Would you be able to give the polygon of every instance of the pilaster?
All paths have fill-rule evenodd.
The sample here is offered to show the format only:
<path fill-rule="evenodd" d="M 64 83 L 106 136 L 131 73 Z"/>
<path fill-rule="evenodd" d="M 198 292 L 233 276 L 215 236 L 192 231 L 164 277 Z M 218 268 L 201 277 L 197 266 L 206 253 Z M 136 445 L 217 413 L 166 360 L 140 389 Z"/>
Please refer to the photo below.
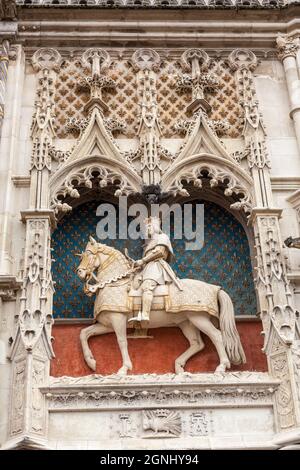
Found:
<path fill-rule="evenodd" d="M 53 124 L 55 116 L 53 97 L 53 88 L 56 76 L 56 71 L 62 61 L 58 52 L 53 49 L 39 49 L 33 56 L 32 60 L 34 68 L 38 74 L 38 82 L 36 108 L 32 128 L 33 150 L 31 164 L 30 209 L 21 213 L 26 230 L 24 261 L 19 313 L 15 317 L 15 332 L 12 342 L 10 356 L 12 363 L 12 374 L 9 437 L 6 447 L 26 448 L 31 447 L 41 447 L 46 443 L 47 429 L 47 414 L 45 401 L 38 388 L 46 383 L 49 376 L 50 360 L 54 355 L 51 344 L 52 308 L 53 285 L 51 274 L 51 250 L 50 246 L 51 230 L 54 218 L 53 211 L 49 210 L 49 176 L 51 169 L 51 158 L 49 152 L 55 134 Z"/>
<path fill-rule="evenodd" d="M 285 73 L 290 105 L 290 117 L 293 119 L 298 147 L 300 152 L 300 76 L 299 53 L 300 44 L 299 37 L 292 38 L 279 36 L 276 41 L 277 47 L 278 58 L 282 61 Z"/>
<path fill-rule="evenodd" d="M 263 350 L 266 354 L 270 373 L 282 382 L 276 394 L 275 401 L 277 432 L 285 432 L 300 426 L 299 379 L 299 370 L 295 353 L 298 347 L 299 333 L 292 295 L 287 274 L 279 223 L 282 210 L 273 207 L 273 202 L 270 177 L 270 166 L 265 139 L 265 131 L 258 107 L 253 72 L 257 64 L 257 59 L 253 52 L 244 50 L 234 50 L 229 57 L 229 63 L 235 72 L 244 111 L 244 123 L 243 134 L 245 145 L 244 159 L 247 158 L 248 168 L 254 182 L 255 201 L 256 207 L 253 208 L 249 221 L 253 226 L 256 252 L 256 287 L 260 304 L 261 317 L 263 326 L 264 344 Z"/>

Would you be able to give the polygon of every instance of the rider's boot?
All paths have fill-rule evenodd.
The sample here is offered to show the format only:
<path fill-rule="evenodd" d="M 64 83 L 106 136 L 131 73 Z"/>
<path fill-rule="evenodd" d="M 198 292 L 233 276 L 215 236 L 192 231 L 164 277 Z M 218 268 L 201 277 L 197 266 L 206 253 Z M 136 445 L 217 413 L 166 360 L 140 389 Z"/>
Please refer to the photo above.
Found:
<path fill-rule="evenodd" d="M 150 320 L 150 315 L 153 297 L 153 292 L 150 290 L 146 290 L 143 292 L 142 299 L 142 311 L 139 312 L 137 316 L 129 319 L 130 323 L 132 321 L 136 321 L 141 322 L 143 328 L 147 327 Z"/>

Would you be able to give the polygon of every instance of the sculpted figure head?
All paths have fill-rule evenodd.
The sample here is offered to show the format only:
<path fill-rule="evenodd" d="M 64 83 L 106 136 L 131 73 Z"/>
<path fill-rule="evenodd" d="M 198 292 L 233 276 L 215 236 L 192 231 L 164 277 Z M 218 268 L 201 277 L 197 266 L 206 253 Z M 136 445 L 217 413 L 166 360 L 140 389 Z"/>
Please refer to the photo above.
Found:
<path fill-rule="evenodd" d="M 161 223 L 159 218 L 157 217 L 148 217 L 150 218 L 146 218 L 144 222 L 145 226 L 145 234 L 147 238 L 152 238 L 155 233 L 161 233 Z"/>

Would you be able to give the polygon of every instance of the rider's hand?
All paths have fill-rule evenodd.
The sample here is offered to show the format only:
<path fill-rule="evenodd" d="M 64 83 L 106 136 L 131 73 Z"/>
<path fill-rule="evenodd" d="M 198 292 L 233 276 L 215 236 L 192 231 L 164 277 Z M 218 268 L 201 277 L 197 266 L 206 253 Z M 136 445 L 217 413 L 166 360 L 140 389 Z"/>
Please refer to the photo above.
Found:
<path fill-rule="evenodd" d="M 136 262 L 135 260 L 134 267 L 141 267 L 143 264 L 143 260 L 137 260 Z"/>

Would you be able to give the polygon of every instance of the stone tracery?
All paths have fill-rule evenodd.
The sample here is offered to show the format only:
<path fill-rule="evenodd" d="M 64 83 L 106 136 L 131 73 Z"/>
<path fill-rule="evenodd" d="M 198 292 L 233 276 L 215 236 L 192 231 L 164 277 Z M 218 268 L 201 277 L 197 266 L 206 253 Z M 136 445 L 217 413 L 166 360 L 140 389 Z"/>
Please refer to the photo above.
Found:
<path fill-rule="evenodd" d="M 299 335 L 283 253 L 278 219 L 281 214 L 273 206 L 269 173 L 270 163 L 264 127 L 258 106 L 253 73 L 257 65 L 257 58 L 249 49 L 233 50 L 227 60 L 203 49 L 188 49 L 173 53 L 153 48 L 127 52 L 95 48 L 77 51 L 70 57 L 64 52 L 65 62 L 61 65 L 60 51 L 46 47 L 34 53 L 33 66 L 38 79 L 37 96 L 32 128 L 32 149 L 30 210 L 23 213 L 23 220 L 26 224 L 26 245 L 24 257 L 21 309 L 16 319 L 16 330 L 11 355 L 14 369 L 13 378 L 19 390 L 13 397 L 11 435 L 45 435 L 45 402 L 39 391 L 53 353 L 50 341 L 52 317 L 51 297 L 52 293 L 50 240 L 51 225 L 83 197 L 96 186 L 102 191 L 107 187 L 117 196 L 140 193 L 143 183 L 161 183 L 162 190 L 184 200 L 192 186 L 193 195 L 206 189 L 227 200 L 231 207 L 247 214 L 249 226 L 255 230 L 257 262 L 257 291 L 259 295 L 265 338 L 264 348 L 268 356 L 270 371 L 280 384 L 276 394 L 278 413 L 278 429 L 291 429 L 298 424 L 297 401 L 299 382 L 298 356 L 294 341 Z M 296 38 L 285 37 L 277 40 L 279 56 L 285 66 L 290 58 L 295 64 L 299 45 Z M 31 421 L 25 416 L 21 403 L 24 397 L 25 386 L 33 392 L 25 405 L 33 411 Z M 2 300 L 13 300 L 18 287 L 16 282 L 0 296 Z M 284 6 L 283 2 L 258 2 L 250 5 L 274 8 Z M 222 2 L 223 8 L 248 7 L 245 2 Z M 198 7 L 218 8 L 221 2 L 196 2 Z M 236 153 L 227 142 L 228 138 L 240 138 Z M 122 415 L 124 435 L 128 432 L 127 417 Z M 296 124 L 298 108 L 291 106 L 291 114 Z M 153 419 L 165 410 L 158 408 L 149 418 Z M 106 7 L 106 2 L 95 1 L 95 5 Z M 159 6 L 157 2 L 145 3 L 150 7 Z M 188 419 L 194 424 L 194 412 Z M 31 358 L 26 350 L 35 352 Z M 4 20 L 14 19 L 7 14 Z M 8 54 L 1 61 L 8 62 Z M 132 6 L 129 1 L 121 6 Z M 62 399 L 57 392 L 55 400 Z M 33 375 L 28 376 L 29 367 Z M 179 2 L 182 7 L 188 3 Z"/>

